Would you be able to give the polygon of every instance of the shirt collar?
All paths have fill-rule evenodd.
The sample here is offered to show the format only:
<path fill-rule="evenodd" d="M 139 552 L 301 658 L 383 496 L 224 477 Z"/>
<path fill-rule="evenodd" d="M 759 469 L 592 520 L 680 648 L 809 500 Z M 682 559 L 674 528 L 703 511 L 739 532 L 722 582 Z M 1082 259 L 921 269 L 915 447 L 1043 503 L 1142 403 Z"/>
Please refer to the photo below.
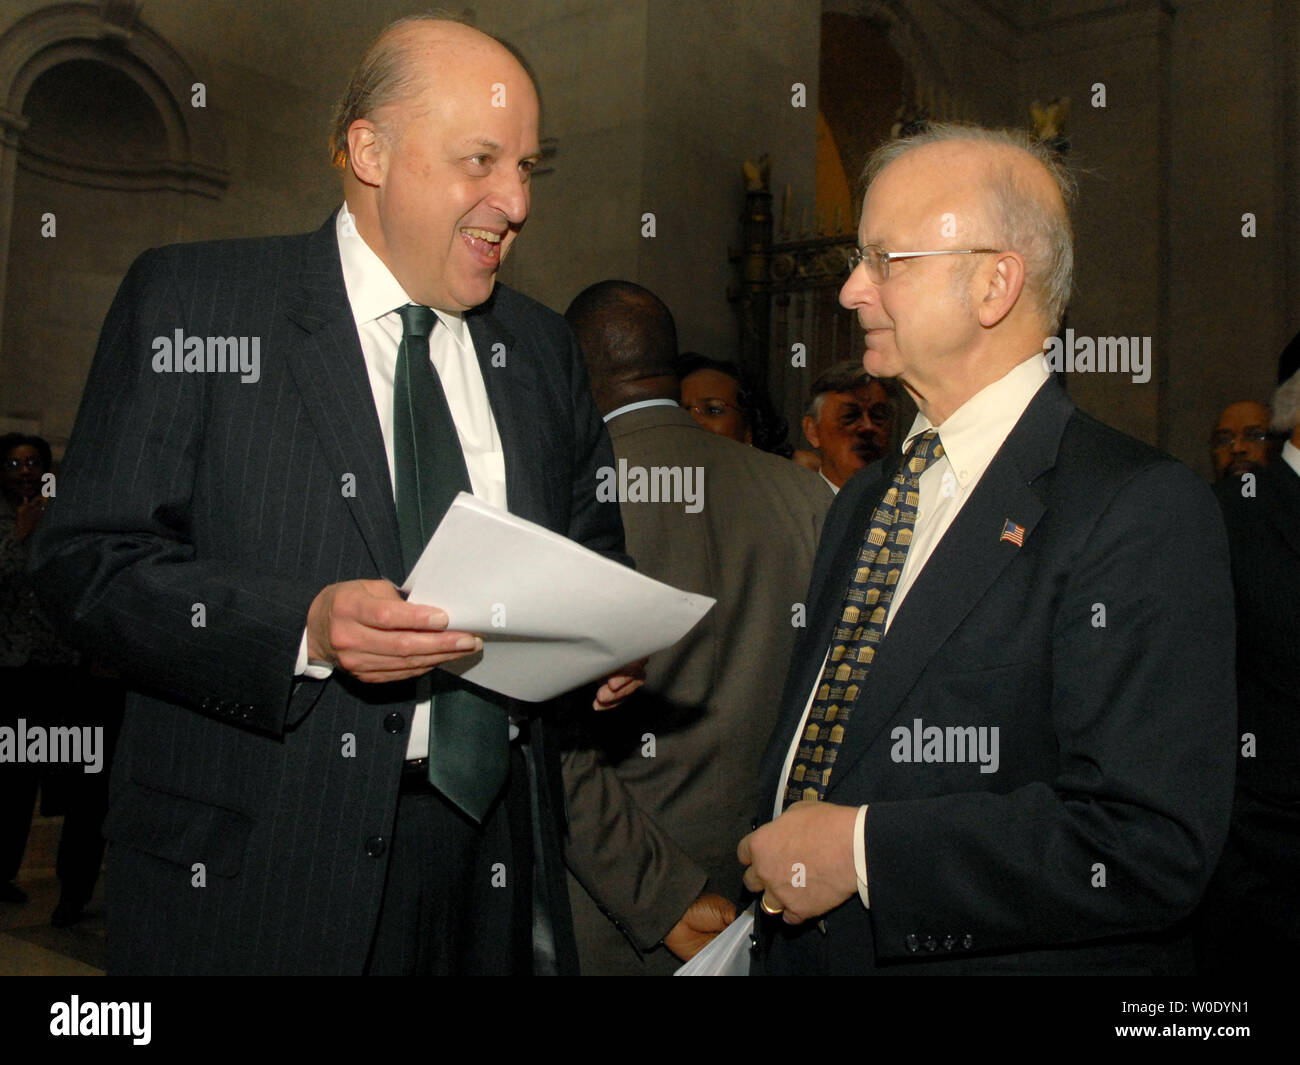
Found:
<path fill-rule="evenodd" d="M 1300 450 L 1288 440 L 1284 445 L 1282 451 L 1281 458 L 1300 476 Z"/>
<path fill-rule="evenodd" d="M 391 335 L 400 336 L 400 319 L 394 314 L 398 307 L 413 302 L 388 268 L 357 232 L 352 216 L 345 201 L 336 217 L 336 231 L 345 286 L 355 321 L 359 329 L 369 322 L 380 321 Z M 451 336 L 463 350 L 469 350 L 467 325 L 462 317 L 432 308 Z"/>
<path fill-rule="evenodd" d="M 997 380 L 976 393 L 937 427 L 919 411 L 902 446 L 905 452 L 916 437 L 932 428 L 937 428 L 945 455 L 962 486 L 981 475 L 1023 414 L 1034 396 L 1051 375 L 1040 352 L 1035 353 Z"/>
<path fill-rule="evenodd" d="M 636 410 L 659 406 L 680 407 L 676 401 L 665 398 L 658 398 L 626 404 L 611 411 L 603 417 L 603 422 L 608 423 L 619 416 Z"/>

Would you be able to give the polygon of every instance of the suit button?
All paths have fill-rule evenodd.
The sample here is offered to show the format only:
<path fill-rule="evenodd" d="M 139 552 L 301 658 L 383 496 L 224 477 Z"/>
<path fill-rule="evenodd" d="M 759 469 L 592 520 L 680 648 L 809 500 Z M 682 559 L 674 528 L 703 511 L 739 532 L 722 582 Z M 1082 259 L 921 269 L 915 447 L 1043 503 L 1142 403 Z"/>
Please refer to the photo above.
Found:
<path fill-rule="evenodd" d="M 961 944 L 963 949 L 969 950 L 973 948 L 974 944 L 974 937 L 970 934 L 965 934 L 962 938 Z"/>
<path fill-rule="evenodd" d="M 919 944 L 918 937 L 914 934 L 910 934 L 906 936 L 905 942 L 906 948 L 911 954 L 917 952 L 919 948 Z"/>
<path fill-rule="evenodd" d="M 759 822 L 757 817 L 751 819 L 751 831 L 756 831 L 759 827 Z"/>
<path fill-rule="evenodd" d="M 748 937 L 749 941 L 749 948 L 751 953 L 756 953 L 759 949 L 759 940 L 756 934 L 750 933 Z"/>
<path fill-rule="evenodd" d="M 927 951 L 932 952 L 936 950 L 938 945 L 937 941 L 933 935 L 930 935 L 926 937 L 923 945 Z"/>
<path fill-rule="evenodd" d="M 252 717 L 256 708 L 251 704 L 242 704 L 239 709 L 241 718 L 246 720 Z"/>
<path fill-rule="evenodd" d="M 400 713 L 394 712 L 387 715 L 383 721 L 383 726 L 386 732 L 393 734 L 401 732 L 405 725 L 405 719 Z"/>
<path fill-rule="evenodd" d="M 366 840 L 365 849 L 368 856 L 376 858 L 382 856 L 386 849 L 386 841 L 381 837 L 376 836 Z"/>
<path fill-rule="evenodd" d="M 957 941 L 955 937 L 951 935 L 948 935 L 943 938 L 942 944 L 945 950 L 949 951 L 953 950 L 956 945 Z"/>

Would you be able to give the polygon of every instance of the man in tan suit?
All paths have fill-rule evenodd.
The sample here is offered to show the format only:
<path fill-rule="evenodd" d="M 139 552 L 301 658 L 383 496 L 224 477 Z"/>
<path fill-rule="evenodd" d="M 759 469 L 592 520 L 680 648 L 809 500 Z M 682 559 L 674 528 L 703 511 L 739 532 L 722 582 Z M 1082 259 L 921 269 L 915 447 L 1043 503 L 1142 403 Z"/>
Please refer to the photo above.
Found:
<path fill-rule="evenodd" d="M 676 401 L 676 331 L 670 311 L 652 293 L 628 282 L 606 281 L 584 290 L 565 312 L 583 350 L 597 406 L 606 419 L 618 461 L 617 480 L 628 548 L 641 573 L 717 599 L 717 605 L 685 639 L 649 659 L 646 687 L 615 716 L 591 713 L 578 723 L 563 765 L 570 826 L 566 853 L 581 969 L 584 974 L 669 974 L 731 921 L 742 881 L 733 841 L 748 832 L 757 795 L 756 767 L 774 723 L 781 684 L 798 626 L 821 524 L 833 496 L 823 480 L 794 463 L 704 431 Z M 641 492 L 637 486 L 655 485 L 673 491 Z"/>

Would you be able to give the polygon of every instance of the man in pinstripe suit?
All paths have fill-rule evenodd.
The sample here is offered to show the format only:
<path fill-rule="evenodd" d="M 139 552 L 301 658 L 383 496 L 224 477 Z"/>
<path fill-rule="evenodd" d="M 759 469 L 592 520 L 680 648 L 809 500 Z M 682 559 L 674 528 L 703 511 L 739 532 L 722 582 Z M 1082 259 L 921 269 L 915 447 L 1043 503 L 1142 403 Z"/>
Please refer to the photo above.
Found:
<path fill-rule="evenodd" d="M 529 213 L 529 174 L 538 156 L 536 91 L 521 64 L 498 42 L 461 24 L 421 17 L 391 25 L 366 54 L 340 107 L 333 146 L 344 176 L 345 207 L 314 235 L 178 246 L 147 252 L 131 268 L 108 315 L 69 449 L 58 496 L 33 549 L 44 598 L 80 644 L 110 653 L 132 686 L 108 815 L 110 969 L 126 973 L 444 973 L 566 971 L 573 963 L 553 790 L 558 774 L 546 742 L 547 707 L 512 708 L 509 780 L 479 826 L 426 783 L 428 703 L 417 698 L 416 677 L 482 646 L 476 635 L 448 630 L 442 610 L 405 603 L 392 585 L 405 575 L 394 494 L 394 367 L 403 332 L 397 309 L 411 302 L 436 312 L 429 345 L 475 494 L 620 560 L 624 541 L 616 505 L 595 501 L 596 469 L 613 461 L 576 344 L 560 316 L 495 283 L 496 268 Z M 206 358 L 216 344 L 258 354 L 254 372 L 220 373 Z M 597 707 L 617 704 L 640 684 L 630 670 L 601 686 Z M 155 359 L 171 337 L 173 361 Z"/>

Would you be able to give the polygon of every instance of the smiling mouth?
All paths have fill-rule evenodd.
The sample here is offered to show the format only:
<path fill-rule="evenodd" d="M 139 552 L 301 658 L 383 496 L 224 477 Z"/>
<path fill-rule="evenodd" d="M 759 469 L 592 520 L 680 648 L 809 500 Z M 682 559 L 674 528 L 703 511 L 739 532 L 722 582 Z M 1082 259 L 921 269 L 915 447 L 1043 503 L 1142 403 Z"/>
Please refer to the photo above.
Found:
<path fill-rule="evenodd" d="M 499 262 L 502 243 L 504 235 L 488 230 L 476 227 L 461 227 L 460 232 L 467 245 L 475 252 L 485 259 L 494 262 Z"/>

